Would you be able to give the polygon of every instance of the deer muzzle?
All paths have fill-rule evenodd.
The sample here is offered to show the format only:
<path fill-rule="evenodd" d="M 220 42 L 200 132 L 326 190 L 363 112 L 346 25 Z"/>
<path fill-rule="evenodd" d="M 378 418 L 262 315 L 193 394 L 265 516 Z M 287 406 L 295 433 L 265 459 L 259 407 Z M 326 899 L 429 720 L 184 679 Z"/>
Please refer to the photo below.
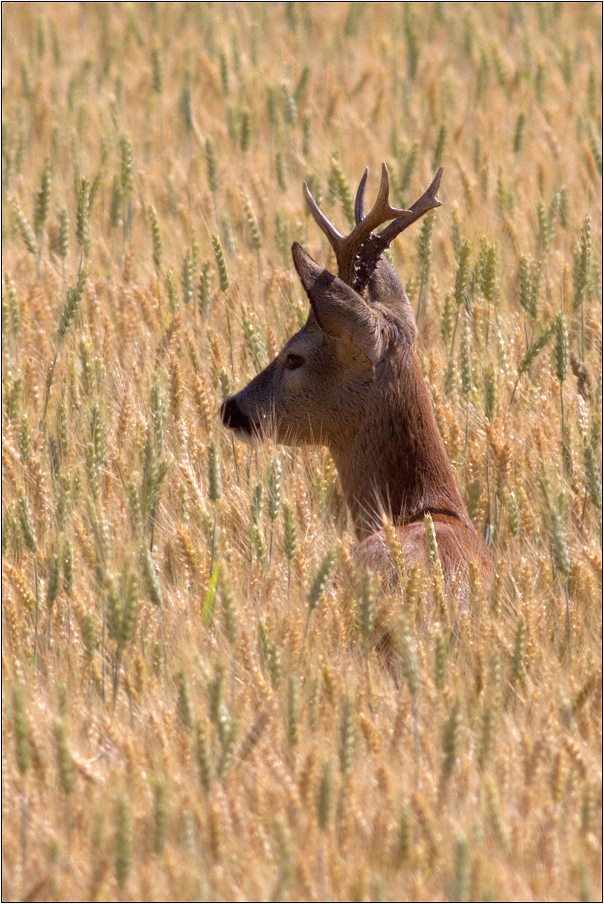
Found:
<path fill-rule="evenodd" d="M 242 411 L 235 395 L 228 398 L 222 405 L 220 409 L 220 415 L 223 425 L 232 430 L 242 439 L 252 439 L 258 436 L 260 432 L 260 424 L 255 421 L 249 416 Z"/>

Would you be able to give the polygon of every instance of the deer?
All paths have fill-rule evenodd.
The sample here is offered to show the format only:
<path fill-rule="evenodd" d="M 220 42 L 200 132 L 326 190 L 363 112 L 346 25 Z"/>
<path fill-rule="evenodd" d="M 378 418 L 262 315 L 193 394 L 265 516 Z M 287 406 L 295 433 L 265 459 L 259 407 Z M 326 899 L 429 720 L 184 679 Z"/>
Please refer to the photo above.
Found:
<path fill-rule="evenodd" d="M 420 218 L 443 203 L 437 197 L 443 171 L 441 166 L 427 190 L 408 210 L 390 206 L 389 170 L 384 162 L 376 202 L 366 215 L 364 200 L 368 169 L 363 173 L 354 202 L 355 226 L 347 236 L 340 233 L 318 206 L 305 182 L 302 189 L 311 215 L 328 240 L 336 256 L 337 276 L 321 266 L 295 241 L 291 249 L 293 262 L 311 307 L 304 327 L 290 338 L 274 360 L 247 385 L 225 400 L 220 409 L 221 422 L 237 437 L 249 442 L 270 437 L 280 445 L 327 445 L 334 462 L 358 542 L 354 554 L 355 562 L 378 573 L 387 583 L 396 584 L 397 574 L 384 526 L 384 517 L 390 519 L 407 566 L 430 567 L 425 518 L 430 514 L 446 587 L 457 574 L 463 583 L 472 562 L 485 582 L 493 575 L 494 555 L 477 533 L 456 484 L 454 472 L 441 437 L 416 348 L 416 319 L 404 288 L 392 265 L 382 256 L 395 238 Z"/>

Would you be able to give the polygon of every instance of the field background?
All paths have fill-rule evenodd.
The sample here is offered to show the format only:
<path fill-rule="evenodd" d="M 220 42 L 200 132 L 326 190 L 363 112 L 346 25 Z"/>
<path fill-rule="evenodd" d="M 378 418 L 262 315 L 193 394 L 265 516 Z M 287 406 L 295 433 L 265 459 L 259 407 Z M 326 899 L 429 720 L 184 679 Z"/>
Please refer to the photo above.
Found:
<path fill-rule="evenodd" d="M 2 287 L 2 448 L 3 900 L 452 900 L 601 900 L 602 709 L 601 598 L 601 5 L 596 3 L 44 4 L 3 4 Z M 234 445 L 215 416 L 223 397 L 247 382 L 305 320 L 308 309 L 288 251 L 295 238 L 323 263 L 334 266 L 327 243 L 306 212 L 300 187 L 306 178 L 329 216 L 344 230 L 358 180 L 368 165 L 370 204 L 382 159 L 390 166 L 395 203 L 411 205 L 443 164 L 442 208 L 395 241 L 392 256 L 420 318 L 418 348 L 444 439 L 476 528 L 492 543 L 500 563 L 493 589 L 473 581 L 471 610 L 456 619 L 454 598 L 440 608 L 437 576 L 405 572 L 400 596 L 377 595 L 376 578 L 355 573 L 351 558 L 354 539 L 327 451 Z M 374 647 L 386 623 L 397 645 L 396 679 L 385 669 Z"/>

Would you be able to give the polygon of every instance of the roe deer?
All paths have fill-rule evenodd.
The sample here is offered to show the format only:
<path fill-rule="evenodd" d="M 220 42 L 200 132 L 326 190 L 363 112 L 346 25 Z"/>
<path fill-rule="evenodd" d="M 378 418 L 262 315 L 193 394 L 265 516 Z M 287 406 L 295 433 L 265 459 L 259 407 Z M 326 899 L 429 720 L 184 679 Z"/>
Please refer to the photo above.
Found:
<path fill-rule="evenodd" d="M 282 444 L 323 444 L 331 450 L 359 541 L 354 558 L 378 571 L 390 582 L 396 579 L 383 528 L 384 514 L 392 518 L 407 563 L 428 564 L 424 517 L 431 514 L 446 582 L 474 561 L 483 577 L 488 579 L 494 556 L 477 535 L 456 485 L 453 470 L 440 435 L 414 346 L 417 330 L 411 306 L 395 271 L 381 255 L 397 235 L 430 210 L 442 205 L 436 196 L 442 176 L 442 167 L 423 196 L 407 211 L 390 207 L 388 170 L 384 163 L 377 200 L 367 217 L 364 212 L 365 171 L 355 198 L 355 229 L 343 237 L 319 209 L 305 182 L 304 191 L 310 211 L 334 249 L 338 266 L 337 278 L 317 263 L 295 242 L 292 247 L 293 261 L 312 308 L 305 326 L 288 341 L 277 357 L 244 388 L 227 399 L 221 407 L 222 422 L 245 440 L 269 435 Z M 378 232 L 378 227 L 390 221 L 390 225 Z"/>

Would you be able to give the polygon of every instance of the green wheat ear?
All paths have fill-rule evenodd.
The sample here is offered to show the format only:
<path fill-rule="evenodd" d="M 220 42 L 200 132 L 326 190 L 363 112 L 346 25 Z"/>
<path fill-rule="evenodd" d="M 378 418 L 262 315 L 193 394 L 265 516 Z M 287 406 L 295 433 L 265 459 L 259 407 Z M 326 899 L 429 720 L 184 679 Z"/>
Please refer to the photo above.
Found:
<path fill-rule="evenodd" d="M 123 890 L 132 868 L 133 856 L 133 843 L 130 807 L 127 797 L 123 794 L 118 797 L 115 806 L 115 863 L 114 868 L 116 881 L 121 892 Z"/>
<path fill-rule="evenodd" d="M 308 608 L 308 614 L 310 615 L 318 605 L 327 585 L 330 573 L 335 562 L 335 552 L 331 549 L 323 559 L 316 574 L 307 596 Z"/>
<path fill-rule="evenodd" d="M 75 783 L 75 778 L 74 767 L 72 758 L 67 739 L 67 735 L 64 723 L 61 719 L 56 719 L 54 728 L 57 768 L 59 785 L 64 794 L 71 795 L 74 789 Z"/>
<path fill-rule="evenodd" d="M 435 635 L 434 644 L 434 684 L 439 691 L 443 690 L 445 686 L 447 677 L 447 643 L 443 631 L 439 629 Z"/>
<path fill-rule="evenodd" d="M 167 786 L 164 780 L 160 779 L 154 779 L 152 784 L 154 800 L 154 821 L 153 844 L 154 853 L 158 855 L 162 855 L 168 835 L 168 799 Z"/>
<path fill-rule="evenodd" d="M 243 193 L 242 198 L 243 208 L 246 218 L 250 234 L 252 246 L 256 252 L 260 252 L 262 245 L 262 240 L 256 217 L 250 200 L 248 196 Z"/>
<path fill-rule="evenodd" d="M 332 790 L 332 782 L 331 763 L 325 760 L 322 770 L 317 798 L 317 818 L 319 827 L 322 832 L 326 832 L 329 823 L 331 806 Z"/>
<path fill-rule="evenodd" d="M 200 772 L 200 777 L 203 788 L 208 793 L 212 780 L 212 770 L 209 752 L 206 727 L 202 721 L 197 723 L 196 732 L 195 752 Z"/>
<path fill-rule="evenodd" d="M 207 447 L 208 463 L 208 496 L 210 500 L 215 503 L 220 499 L 221 493 L 221 483 L 220 464 L 217 450 L 215 445 L 212 441 Z"/>
<path fill-rule="evenodd" d="M 177 706 L 179 718 L 182 726 L 188 733 L 193 729 L 193 714 L 189 690 L 189 685 L 184 672 L 180 671 L 176 676 L 177 696 Z"/>
<path fill-rule="evenodd" d="M 224 293 L 226 293 L 229 287 L 229 279 L 227 267 L 221 242 L 219 237 L 217 234 L 213 234 L 211 238 L 220 282 L 220 290 Z"/>
<path fill-rule="evenodd" d="M 158 46 L 154 45 L 151 50 L 152 85 L 155 92 L 159 95 L 161 95 L 163 88 L 163 70 Z"/>
<path fill-rule="evenodd" d="M 298 680 L 295 676 L 291 676 L 288 680 L 287 692 L 286 717 L 286 728 L 288 741 L 291 746 L 295 748 L 299 741 L 299 684 Z"/>
<path fill-rule="evenodd" d="M 133 170 L 134 160 L 132 143 L 128 135 L 124 134 L 120 140 L 120 187 L 123 200 L 128 200 L 134 186 L 134 174 Z"/>
<path fill-rule="evenodd" d="M 462 239 L 459 243 L 458 254 L 458 267 L 455 280 L 454 298 L 458 309 L 467 304 L 471 270 L 470 266 L 471 246 L 469 239 Z"/>
<path fill-rule="evenodd" d="M 50 159 L 47 158 L 42 172 L 40 188 L 35 196 L 34 203 L 34 232 L 39 241 L 46 222 L 49 210 L 52 185 L 52 173 Z"/>
<path fill-rule="evenodd" d="M 183 302 L 186 307 L 193 302 L 195 288 L 194 285 L 194 265 L 192 260 L 187 254 L 184 259 L 182 267 L 181 280 Z"/>
<path fill-rule="evenodd" d="M 444 122 L 440 127 L 432 163 L 432 171 L 436 172 L 441 164 L 443 157 L 447 140 L 447 129 Z"/>
<path fill-rule="evenodd" d="M 153 262 L 158 275 L 162 266 L 162 242 L 161 235 L 157 213 L 154 207 L 152 205 L 149 209 L 149 214 L 153 251 Z"/>
<path fill-rule="evenodd" d="M 283 506 L 284 536 L 284 551 L 287 559 L 290 564 L 295 555 L 297 542 L 297 533 L 293 508 L 290 503 L 285 502 Z"/>
<path fill-rule="evenodd" d="M 347 697 L 343 705 L 340 726 L 340 737 L 339 752 L 340 768 L 343 775 L 347 775 L 350 771 L 352 767 L 355 753 L 356 737 L 354 713 L 354 708 L 350 698 Z"/>
<path fill-rule="evenodd" d="M 375 623 L 375 605 L 379 587 L 376 575 L 369 571 L 364 571 L 361 576 L 358 591 L 358 616 L 360 632 L 367 651 L 369 650 Z"/>
<path fill-rule="evenodd" d="M 348 221 L 350 228 L 354 228 L 355 223 L 354 206 L 354 202 L 350 188 L 345 176 L 338 155 L 333 155 L 331 162 L 331 175 L 334 181 L 336 191 L 342 205 L 344 213 Z"/>
<path fill-rule="evenodd" d="M 17 222 L 18 228 L 24 243 L 28 251 L 33 255 L 37 255 L 37 245 L 34 233 L 22 209 L 15 197 L 11 199 L 14 216 Z"/>
<path fill-rule="evenodd" d="M 215 196 L 218 190 L 219 186 L 218 168 L 217 163 L 216 150 L 213 138 L 208 136 L 205 143 L 205 149 L 206 163 L 208 183 L 211 193 Z"/>
<path fill-rule="evenodd" d="M 82 176 L 77 190 L 76 209 L 76 237 L 81 253 L 84 258 L 88 257 L 90 249 L 90 181 Z"/>
<path fill-rule="evenodd" d="M 450 776 L 458 759 L 460 753 L 463 722 L 462 714 L 460 705 L 458 701 L 454 701 L 444 727 L 442 744 L 443 750 L 443 772 L 446 777 Z"/>
<path fill-rule="evenodd" d="M 203 264 L 199 278 L 198 291 L 198 303 L 199 313 L 202 318 L 206 316 L 210 308 L 211 296 L 210 261 L 206 260 Z"/>
<path fill-rule="evenodd" d="M 14 685 L 13 690 L 13 721 L 15 738 L 17 765 L 20 773 L 24 777 L 29 770 L 31 763 L 31 754 L 29 738 L 29 730 L 23 702 L 23 691 L 19 685 Z"/>

